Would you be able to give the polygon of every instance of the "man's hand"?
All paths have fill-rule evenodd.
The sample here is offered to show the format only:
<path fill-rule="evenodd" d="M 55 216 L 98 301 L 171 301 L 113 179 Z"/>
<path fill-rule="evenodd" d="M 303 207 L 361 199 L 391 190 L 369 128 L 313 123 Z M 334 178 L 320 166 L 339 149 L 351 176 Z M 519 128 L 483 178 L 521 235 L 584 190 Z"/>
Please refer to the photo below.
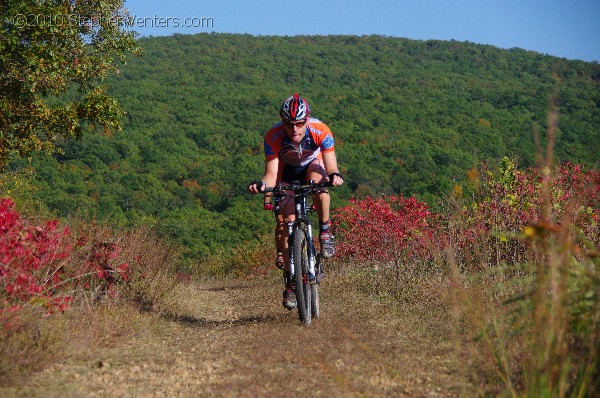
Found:
<path fill-rule="evenodd" d="M 334 173 L 330 173 L 327 179 L 327 181 L 331 182 L 332 186 L 338 186 L 343 184 L 344 180 L 341 174 L 337 172 L 332 172 Z"/>
<path fill-rule="evenodd" d="M 266 184 L 262 181 L 254 181 L 249 184 L 249 185 L 247 189 L 249 193 L 254 194 L 256 194 L 262 192 L 266 188 Z"/>

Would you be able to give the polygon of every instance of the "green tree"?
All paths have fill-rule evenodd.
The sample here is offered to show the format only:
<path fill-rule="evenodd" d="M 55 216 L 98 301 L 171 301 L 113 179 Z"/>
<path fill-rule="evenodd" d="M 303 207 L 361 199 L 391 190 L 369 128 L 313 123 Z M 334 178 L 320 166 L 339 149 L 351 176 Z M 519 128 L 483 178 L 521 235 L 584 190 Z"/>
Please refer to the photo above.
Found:
<path fill-rule="evenodd" d="M 128 16 L 121 0 L 88 0 L 84 1 L 64 0 L 0 0 L 0 170 L 4 168 L 11 153 L 26 156 L 37 150 L 53 151 L 58 140 L 70 137 L 81 137 L 83 129 L 87 124 L 119 129 L 123 112 L 114 98 L 110 96 L 102 82 L 110 73 L 118 73 L 118 66 L 124 62 L 127 52 L 139 53 L 140 49 L 135 40 L 136 32 L 126 30 Z"/>

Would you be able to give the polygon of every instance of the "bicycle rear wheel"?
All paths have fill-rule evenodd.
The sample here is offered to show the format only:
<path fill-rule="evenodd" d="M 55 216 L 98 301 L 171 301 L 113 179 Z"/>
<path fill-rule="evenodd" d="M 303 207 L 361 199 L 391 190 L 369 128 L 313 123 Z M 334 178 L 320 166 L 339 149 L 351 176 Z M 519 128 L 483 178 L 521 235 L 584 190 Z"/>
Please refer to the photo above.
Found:
<path fill-rule="evenodd" d="M 311 313 L 313 308 L 312 299 L 312 292 L 311 285 L 308 281 L 309 258 L 308 254 L 309 248 L 305 229 L 298 228 L 294 234 L 294 267 L 296 294 L 297 307 L 300 320 L 306 325 L 310 325 L 312 316 Z"/>

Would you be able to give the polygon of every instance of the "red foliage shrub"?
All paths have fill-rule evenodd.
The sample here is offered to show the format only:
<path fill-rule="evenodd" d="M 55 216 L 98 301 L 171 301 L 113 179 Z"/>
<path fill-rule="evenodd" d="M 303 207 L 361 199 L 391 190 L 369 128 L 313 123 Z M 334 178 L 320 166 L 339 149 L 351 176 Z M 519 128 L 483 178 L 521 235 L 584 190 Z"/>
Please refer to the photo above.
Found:
<path fill-rule="evenodd" d="M 338 256 L 354 258 L 358 260 L 375 260 L 388 261 L 404 257 L 429 259 L 431 255 L 429 248 L 436 224 L 437 216 L 431 213 L 427 205 L 418 201 L 413 197 L 409 198 L 390 196 L 376 199 L 368 197 L 362 200 L 350 200 L 349 205 L 333 211 L 332 222 L 336 239 L 336 251 Z"/>
<path fill-rule="evenodd" d="M 458 209 L 450 209 L 446 218 L 446 231 L 438 236 L 445 236 L 446 240 L 444 244 L 451 247 L 461 265 L 478 269 L 503 264 L 516 264 L 528 261 L 530 240 L 544 231 L 558 231 L 561 224 L 567 223 L 577 228 L 580 236 L 579 244 L 589 243 L 597 247 L 600 237 L 600 229 L 598 225 L 598 217 L 600 213 L 600 173 L 593 170 L 584 170 L 581 166 L 568 163 L 562 164 L 554 174 L 546 173 L 537 167 L 519 171 L 513 162 L 505 158 L 497 176 L 485 168 L 480 174 L 482 180 L 478 182 L 479 191 L 471 204 Z M 544 178 L 548 178 L 550 190 L 545 196 L 542 188 Z"/>
<path fill-rule="evenodd" d="M 600 214 L 600 173 L 593 170 L 584 170 L 582 166 L 565 163 L 552 175 L 537 168 L 518 170 L 514 163 L 506 157 L 498 174 L 494 174 L 485 168 L 478 173 L 470 172 L 470 181 L 477 189 L 470 204 L 459 206 L 458 202 L 450 203 L 441 215 L 431 213 L 427 205 L 418 201 L 414 198 L 390 197 L 375 199 L 350 200 L 349 205 L 334 210 L 332 220 L 336 237 L 336 249 L 339 256 L 365 260 L 387 261 L 404 258 L 418 259 L 426 261 L 432 258 L 432 250 L 442 253 L 449 247 L 460 266 L 478 269 L 503 264 L 518 264 L 528 260 L 530 242 L 525 235 L 551 229 L 558 230 L 558 225 L 565 222 L 575 226 L 581 238 L 580 244 L 588 243 L 596 246 L 597 251 L 600 238 L 599 218 Z M 542 189 L 544 178 L 550 178 L 551 191 L 545 199 Z"/>
<path fill-rule="evenodd" d="M 74 293 L 87 290 L 97 292 L 99 287 L 110 289 L 112 284 L 119 280 L 126 281 L 131 273 L 128 263 L 118 263 L 119 254 L 121 249 L 116 243 L 104 243 L 93 240 L 93 244 L 88 244 L 88 238 L 82 237 L 78 239 L 73 235 L 68 227 L 60 227 L 58 221 L 53 220 L 37 225 L 21 217 L 11 199 L 4 198 L 0 200 L 0 319 L 7 320 L 6 316 L 27 305 L 42 305 L 46 312 L 64 311 L 72 301 Z"/>

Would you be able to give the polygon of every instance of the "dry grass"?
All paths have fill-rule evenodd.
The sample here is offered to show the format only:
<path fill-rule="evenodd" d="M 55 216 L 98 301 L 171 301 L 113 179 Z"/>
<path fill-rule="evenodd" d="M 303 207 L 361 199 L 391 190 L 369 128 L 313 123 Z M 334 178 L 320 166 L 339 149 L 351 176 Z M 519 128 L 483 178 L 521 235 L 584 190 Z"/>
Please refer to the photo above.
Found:
<path fill-rule="evenodd" d="M 260 236 L 254 240 L 245 242 L 239 246 L 208 256 L 201 261 L 199 266 L 201 278 L 208 279 L 237 278 L 242 278 L 254 275 L 263 275 L 268 273 L 272 270 L 276 255 L 273 234 L 266 234 Z"/>
<path fill-rule="evenodd" d="M 471 383 L 485 396 L 530 397 L 596 397 L 599 390 L 600 314 L 600 265 L 594 253 L 576 256 L 568 249 L 573 230 L 572 225 L 564 224 L 562 230 L 540 236 L 532 248 L 535 262 L 490 268 L 484 272 L 468 272 L 454 261 L 455 255 L 449 250 L 438 257 L 445 262 L 437 266 L 430 263 L 419 264 L 398 262 L 362 264 L 337 262 L 336 267 L 348 271 L 349 283 L 370 295 L 385 300 L 392 298 L 413 312 L 420 314 L 423 325 L 433 325 L 439 334 L 454 340 L 456 349 Z"/>
<path fill-rule="evenodd" d="M 545 236 L 535 246 L 538 262 L 506 268 L 509 272 L 499 269 L 492 272 L 464 276 L 455 265 L 452 276 L 453 294 L 451 304 L 453 320 L 459 345 L 464 351 L 465 358 L 472 358 L 473 368 L 477 373 L 478 381 L 490 394 L 515 397 L 521 396 L 536 397 L 596 396 L 598 389 L 598 352 L 600 348 L 599 263 L 586 255 L 578 259 L 565 253 L 566 241 Z"/>

